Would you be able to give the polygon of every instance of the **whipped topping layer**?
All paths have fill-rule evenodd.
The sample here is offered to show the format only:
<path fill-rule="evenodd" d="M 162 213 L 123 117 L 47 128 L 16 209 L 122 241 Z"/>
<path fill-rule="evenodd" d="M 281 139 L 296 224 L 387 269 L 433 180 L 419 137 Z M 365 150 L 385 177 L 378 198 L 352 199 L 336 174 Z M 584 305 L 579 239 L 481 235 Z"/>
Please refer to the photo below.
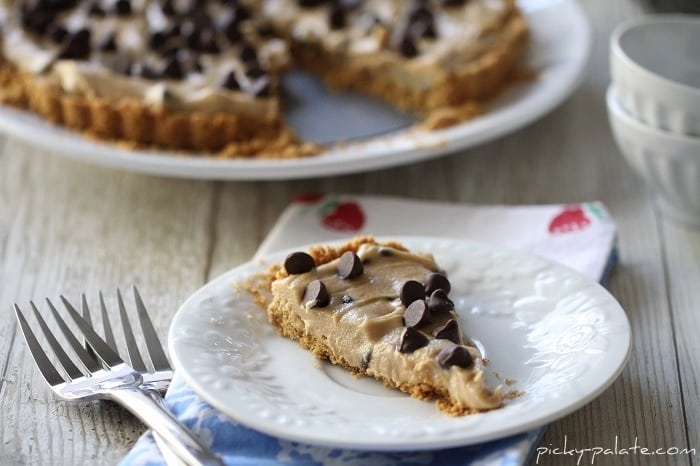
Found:
<path fill-rule="evenodd" d="M 452 66 L 468 61 L 488 46 L 491 39 L 488 34 L 499 27 L 514 8 L 513 0 L 482 0 L 460 1 L 428 0 L 395 0 L 329 1 L 309 2 L 282 0 L 262 0 L 263 15 L 271 22 L 301 43 L 320 44 L 326 51 L 359 58 L 364 55 L 383 53 L 382 59 L 398 61 L 409 59 L 412 66 L 431 65 L 438 63 L 444 66 Z M 308 2 L 314 6 L 303 5 Z"/>

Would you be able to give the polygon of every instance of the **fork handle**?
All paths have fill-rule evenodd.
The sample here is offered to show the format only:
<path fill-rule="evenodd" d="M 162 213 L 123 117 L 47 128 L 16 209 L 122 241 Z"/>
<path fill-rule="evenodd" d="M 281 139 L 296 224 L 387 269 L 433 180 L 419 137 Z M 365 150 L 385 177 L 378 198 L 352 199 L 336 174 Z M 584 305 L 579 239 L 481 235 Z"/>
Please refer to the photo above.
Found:
<path fill-rule="evenodd" d="M 223 466 L 224 464 L 220 457 L 215 454 L 174 416 L 162 401 L 157 401 L 136 387 L 119 387 L 109 391 L 108 396 L 125 407 L 155 432 L 157 432 L 179 458 L 188 465 L 195 466 Z"/>

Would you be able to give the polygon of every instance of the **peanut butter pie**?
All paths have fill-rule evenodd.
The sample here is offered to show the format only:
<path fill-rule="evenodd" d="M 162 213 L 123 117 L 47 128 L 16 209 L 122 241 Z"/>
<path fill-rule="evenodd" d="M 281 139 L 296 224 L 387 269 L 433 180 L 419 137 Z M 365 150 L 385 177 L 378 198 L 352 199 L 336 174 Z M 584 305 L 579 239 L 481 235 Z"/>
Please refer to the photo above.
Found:
<path fill-rule="evenodd" d="M 49 120 L 96 137 L 135 145 L 210 152 L 225 156 L 298 157 L 320 152 L 320 145 L 299 141 L 281 118 L 280 77 L 293 65 L 312 70 L 334 87 L 355 89 L 378 96 L 442 126 L 469 118 L 480 111 L 481 104 L 513 80 L 513 71 L 526 43 L 527 27 L 513 0 L 49 0 L 0 0 L 1 47 L 0 62 L 0 102 L 34 111 Z"/>
<path fill-rule="evenodd" d="M 319 246 L 307 252 L 296 252 L 288 256 L 276 272 L 276 278 L 271 284 L 272 300 L 268 306 L 269 319 L 282 335 L 293 339 L 316 356 L 342 366 L 354 373 L 374 377 L 390 387 L 397 388 L 419 399 L 435 400 L 439 409 L 453 416 L 499 408 L 502 403 L 502 386 L 493 391 L 484 386 L 484 362 L 477 348 L 463 336 L 453 302 L 449 298 L 450 282 L 430 255 L 411 253 L 398 243 L 381 244 L 365 236 L 338 248 Z"/>

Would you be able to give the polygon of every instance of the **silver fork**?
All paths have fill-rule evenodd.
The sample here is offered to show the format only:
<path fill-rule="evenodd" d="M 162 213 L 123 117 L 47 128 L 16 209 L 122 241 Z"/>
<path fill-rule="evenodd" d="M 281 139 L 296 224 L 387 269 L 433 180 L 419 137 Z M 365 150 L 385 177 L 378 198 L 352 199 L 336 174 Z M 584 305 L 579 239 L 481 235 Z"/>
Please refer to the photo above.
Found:
<path fill-rule="evenodd" d="M 119 356 L 92 328 L 66 299 L 61 297 L 65 307 L 98 358 L 93 358 L 83 347 L 58 312 L 50 300 L 46 301 L 61 332 L 78 359 L 74 360 L 66 352 L 56 338 L 34 304 L 29 302 L 38 323 L 59 364 L 55 366 L 44 351 L 17 303 L 14 308 L 19 325 L 28 347 L 41 374 L 50 387 L 59 397 L 68 400 L 110 399 L 125 407 L 162 437 L 185 463 L 195 465 L 223 465 L 221 459 L 215 455 L 167 410 L 163 410 L 151 397 L 138 388 L 144 380 L 142 376 L 122 360 Z"/>
<path fill-rule="evenodd" d="M 139 388 L 146 391 L 153 391 L 160 395 L 164 394 L 168 388 L 173 376 L 173 371 L 137 288 L 133 285 L 132 289 L 137 311 L 138 320 L 141 327 L 151 365 L 147 367 L 141 354 L 133 332 L 120 290 L 117 288 L 117 297 L 120 319 L 126 345 L 127 357 L 132 368 L 142 375 L 143 380 Z M 115 353 L 119 353 L 102 292 L 100 290 L 99 297 L 100 311 L 105 341 Z M 85 294 L 81 294 L 81 311 L 83 319 L 93 328 L 92 320 Z M 85 347 L 89 353 L 93 350 L 85 339 Z M 157 401 L 161 401 L 163 397 L 159 396 Z"/>
<path fill-rule="evenodd" d="M 162 397 L 168 389 L 173 376 L 173 371 L 144 304 L 136 286 L 132 286 L 132 289 L 136 305 L 138 318 L 146 343 L 146 347 L 151 364 L 152 370 L 145 364 L 138 349 L 121 293 L 117 288 L 117 298 L 121 324 L 127 346 L 127 356 L 132 367 L 141 374 L 143 379 L 139 388 L 143 390 L 165 409 L 169 409 L 165 404 Z M 119 353 L 102 292 L 100 290 L 99 297 L 100 311 L 104 334 L 106 343 L 117 353 Z M 182 464 L 177 455 L 162 438 L 158 433 L 154 432 L 154 439 L 168 465 L 177 466 Z M 83 319 L 94 329 L 90 312 L 85 294 L 81 294 L 81 311 Z M 86 339 L 84 344 L 87 351 L 94 356 L 94 352 Z"/>

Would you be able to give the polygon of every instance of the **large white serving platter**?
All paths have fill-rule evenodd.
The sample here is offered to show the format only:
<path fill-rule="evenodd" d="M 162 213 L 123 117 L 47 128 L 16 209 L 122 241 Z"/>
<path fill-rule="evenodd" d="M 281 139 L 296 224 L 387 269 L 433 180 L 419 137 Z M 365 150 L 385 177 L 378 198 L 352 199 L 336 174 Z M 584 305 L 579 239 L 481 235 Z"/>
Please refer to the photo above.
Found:
<path fill-rule="evenodd" d="M 257 159 L 224 159 L 159 151 L 133 151 L 111 144 L 84 138 L 79 134 L 51 124 L 32 114 L 4 106 L 0 106 L 0 130 L 18 139 L 57 154 L 96 164 L 132 171 L 175 177 L 210 179 L 255 180 L 303 178 L 353 173 L 406 164 L 440 156 L 483 143 L 513 131 L 544 115 L 570 95 L 580 82 L 591 48 L 591 34 L 585 14 L 575 0 L 520 0 L 520 5 L 531 28 L 532 43 L 525 64 L 538 75 L 536 79 L 513 87 L 493 103 L 483 116 L 451 128 L 430 132 L 410 128 L 411 118 L 375 101 L 350 93 L 330 93 L 317 83 L 303 76 L 291 76 L 287 81 L 293 101 L 287 108 L 286 117 L 300 135 L 319 142 L 350 141 L 346 144 L 330 145 L 327 151 L 315 157 L 289 160 Z"/>
<path fill-rule="evenodd" d="M 281 337 L 267 321 L 266 314 L 243 287 L 250 278 L 286 256 L 283 252 L 236 268 L 204 286 L 187 300 L 174 317 L 169 334 L 169 350 L 177 371 L 198 395 L 225 414 L 247 426 L 284 439 L 325 446 L 369 450 L 415 450 L 474 444 L 525 431 L 558 419 L 588 403 L 612 383 L 624 367 L 630 348 L 630 327 L 623 309 L 603 287 L 567 268 L 537 256 L 526 255 L 466 241 L 429 238 L 397 238 L 413 251 L 432 252 L 452 281 L 452 296 L 463 328 L 490 361 L 486 373 L 491 385 L 505 382 L 509 391 L 522 391 L 522 395 L 506 401 L 505 406 L 489 412 L 453 418 L 439 412 L 432 403 L 413 399 L 372 379 L 355 377 L 342 369 L 320 361 L 292 341 Z"/>

